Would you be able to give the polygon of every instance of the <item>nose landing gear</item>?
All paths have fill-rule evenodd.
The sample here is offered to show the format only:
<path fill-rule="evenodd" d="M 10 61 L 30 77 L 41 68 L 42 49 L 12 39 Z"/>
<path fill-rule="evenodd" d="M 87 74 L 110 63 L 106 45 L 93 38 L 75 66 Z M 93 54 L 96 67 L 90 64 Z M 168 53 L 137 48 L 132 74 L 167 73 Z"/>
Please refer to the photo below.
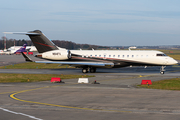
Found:
<path fill-rule="evenodd" d="M 165 69 L 163 69 L 167 66 L 162 66 L 160 69 L 160 73 L 162 76 L 165 72 Z"/>

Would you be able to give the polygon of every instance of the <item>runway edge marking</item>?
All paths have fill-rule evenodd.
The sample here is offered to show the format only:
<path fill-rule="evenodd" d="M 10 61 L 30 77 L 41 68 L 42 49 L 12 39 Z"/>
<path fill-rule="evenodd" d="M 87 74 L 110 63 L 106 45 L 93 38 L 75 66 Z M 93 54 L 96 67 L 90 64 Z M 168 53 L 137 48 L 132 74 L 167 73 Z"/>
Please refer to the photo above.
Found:
<path fill-rule="evenodd" d="M 11 98 L 18 101 L 24 102 L 37 104 L 51 106 L 65 108 L 77 109 L 82 110 L 87 110 L 96 111 L 100 111 L 115 112 L 121 112 L 132 113 L 132 111 L 125 111 L 113 110 L 99 109 L 85 108 L 78 107 L 68 106 L 60 105 L 45 103 L 38 102 L 23 100 L 24 99 L 20 99 L 14 96 L 20 93 L 28 92 L 31 91 L 43 89 L 53 87 L 64 86 L 66 85 L 57 85 L 55 86 L 49 86 L 38 88 L 25 90 L 16 92 L 12 94 L 10 94 L 10 98 Z"/>
<path fill-rule="evenodd" d="M 37 118 L 33 116 L 26 114 L 18 112 L 16 112 L 6 109 L 0 107 L 0 109 L 6 112 L 12 113 L 15 114 L 21 115 L 34 119 L 38 120 L 42 120 L 44 119 Z"/>

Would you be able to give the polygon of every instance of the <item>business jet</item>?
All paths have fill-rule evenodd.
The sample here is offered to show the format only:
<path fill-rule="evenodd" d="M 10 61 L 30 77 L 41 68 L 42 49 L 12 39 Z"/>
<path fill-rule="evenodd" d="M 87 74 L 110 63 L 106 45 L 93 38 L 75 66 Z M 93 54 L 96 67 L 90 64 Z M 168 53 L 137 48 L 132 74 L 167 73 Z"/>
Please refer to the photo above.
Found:
<path fill-rule="evenodd" d="M 37 49 L 39 53 L 34 56 L 42 59 L 49 60 L 47 61 L 35 61 L 33 62 L 40 63 L 63 64 L 77 67 L 78 68 L 82 68 L 82 72 L 85 73 L 90 72 L 92 73 L 96 72 L 97 67 L 98 68 L 117 68 L 131 66 L 146 66 L 144 67 L 151 66 L 161 66 L 160 73 L 164 75 L 165 69 L 163 69 L 167 66 L 177 64 L 178 62 L 172 58 L 159 51 L 145 50 L 70 50 L 62 48 L 59 48 L 51 41 L 39 30 L 34 30 L 36 31 L 24 32 L 14 32 L 16 33 L 10 32 L 4 32 L 7 34 L 21 34 L 28 35 Z M 30 58 L 22 53 L 26 60 L 27 61 L 32 61 Z"/>

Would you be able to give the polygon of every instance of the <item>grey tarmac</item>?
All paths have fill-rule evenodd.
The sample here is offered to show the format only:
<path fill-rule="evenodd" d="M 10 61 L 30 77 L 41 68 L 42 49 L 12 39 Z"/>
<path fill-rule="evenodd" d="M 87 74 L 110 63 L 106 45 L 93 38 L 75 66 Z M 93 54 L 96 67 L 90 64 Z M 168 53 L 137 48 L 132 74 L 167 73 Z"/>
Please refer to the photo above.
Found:
<path fill-rule="evenodd" d="M 52 120 L 57 120 L 61 119 L 72 120 L 76 119 L 81 120 L 92 120 L 100 120 L 111 119 L 116 120 L 123 119 L 131 119 L 136 120 L 143 119 L 152 120 L 156 119 L 161 120 L 179 120 L 180 116 L 180 101 L 179 103 L 180 96 L 179 91 L 162 90 L 158 90 L 137 88 L 136 85 L 141 83 L 142 80 L 145 79 L 154 81 L 171 78 L 175 78 L 180 77 L 180 71 L 179 66 L 170 66 L 166 68 L 166 72 L 164 75 L 160 75 L 159 72 L 160 67 L 149 67 L 145 69 L 142 67 L 130 67 L 114 69 L 97 69 L 97 73 L 88 73 L 88 75 L 94 75 L 97 77 L 89 78 L 89 84 L 77 84 L 78 79 L 67 79 L 62 81 L 66 82 L 64 84 L 58 83 L 50 83 L 50 80 L 42 82 L 18 83 L 0 83 L 0 109 L 0 119 L 13 120 L 19 120 L 24 119 L 31 120 L 35 119 Z M 5 69 L 0 69 L 0 73 L 23 73 L 27 74 L 31 73 L 42 74 L 82 74 L 80 69 L 66 68 L 68 69 L 55 69 L 57 70 L 49 69 L 32 69 L 34 70 L 26 69 L 21 70 Z M 101 84 L 90 84 L 95 80 Z M 11 111 L 11 112 L 4 111 L 3 109 Z"/>

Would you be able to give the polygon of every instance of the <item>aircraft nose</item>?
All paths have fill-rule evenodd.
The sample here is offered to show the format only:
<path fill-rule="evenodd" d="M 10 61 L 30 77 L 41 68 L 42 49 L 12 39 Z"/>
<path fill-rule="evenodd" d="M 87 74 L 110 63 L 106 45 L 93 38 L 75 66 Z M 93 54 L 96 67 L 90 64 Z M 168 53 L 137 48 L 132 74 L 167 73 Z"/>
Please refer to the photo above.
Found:
<path fill-rule="evenodd" d="M 175 60 L 177 62 L 174 64 L 179 64 L 179 62 Z"/>
<path fill-rule="evenodd" d="M 174 59 L 170 57 L 171 58 L 167 59 L 167 63 L 170 65 L 172 65 L 179 64 L 177 63 L 179 62 Z"/>
<path fill-rule="evenodd" d="M 177 61 L 173 59 L 172 58 L 172 62 L 171 60 L 172 64 L 178 64 L 178 61 Z"/>

